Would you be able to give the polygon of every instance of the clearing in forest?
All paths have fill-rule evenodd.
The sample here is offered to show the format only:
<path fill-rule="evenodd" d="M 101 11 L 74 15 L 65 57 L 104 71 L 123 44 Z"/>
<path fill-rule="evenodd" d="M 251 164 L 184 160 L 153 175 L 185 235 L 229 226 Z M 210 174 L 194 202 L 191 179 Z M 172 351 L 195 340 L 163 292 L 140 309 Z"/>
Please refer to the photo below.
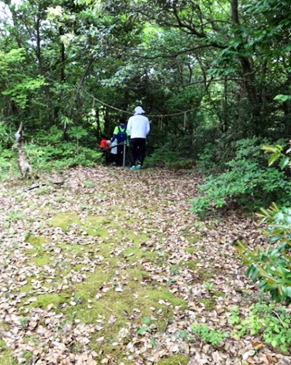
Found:
<path fill-rule="evenodd" d="M 181 364 L 290 364 L 290 358 L 262 344 L 253 351 L 255 343 L 260 343 L 260 339 L 248 335 L 236 340 L 231 334 L 234 329 L 229 320 L 231 310 L 236 306 L 247 313 L 249 305 L 258 299 L 259 294 L 253 284 L 246 279 L 244 270 L 231 243 L 240 236 L 248 243 L 260 244 L 262 237 L 255 221 L 239 212 L 226 212 L 222 215 L 201 221 L 190 210 L 189 200 L 197 195 L 197 187 L 202 178 L 191 173 L 152 169 L 132 172 L 126 169 L 99 166 L 92 168 L 77 168 L 64 172 L 64 185 L 47 184 L 24 192 L 26 182 L 4 182 L 0 189 L 0 248 L 1 270 L 0 278 L 1 334 L 0 364 L 35 364 L 39 365 L 150 364 L 170 365 Z M 215 345 L 204 343 L 192 330 L 193 322 L 224 334 L 222 341 Z"/>

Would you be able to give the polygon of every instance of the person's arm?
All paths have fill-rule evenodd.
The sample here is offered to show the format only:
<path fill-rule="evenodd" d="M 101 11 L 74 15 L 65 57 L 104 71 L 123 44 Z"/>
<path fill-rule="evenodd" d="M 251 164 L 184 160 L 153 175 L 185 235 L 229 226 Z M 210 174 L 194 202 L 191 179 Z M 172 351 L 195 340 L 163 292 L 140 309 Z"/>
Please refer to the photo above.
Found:
<path fill-rule="evenodd" d="M 127 136 L 126 140 L 127 146 L 129 146 L 130 138 L 130 134 L 127 128 L 126 131 Z"/>
<path fill-rule="evenodd" d="M 129 134 L 130 136 L 131 134 L 132 125 L 131 120 L 131 116 L 128 121 L 127 127 L 127 131 Z"/>
<path fill-rule="evenodd" d="M 150 123 L 148 119 L 147 127 L 147 131 L 146 135 L 148 135 L 150 131 Z"/>

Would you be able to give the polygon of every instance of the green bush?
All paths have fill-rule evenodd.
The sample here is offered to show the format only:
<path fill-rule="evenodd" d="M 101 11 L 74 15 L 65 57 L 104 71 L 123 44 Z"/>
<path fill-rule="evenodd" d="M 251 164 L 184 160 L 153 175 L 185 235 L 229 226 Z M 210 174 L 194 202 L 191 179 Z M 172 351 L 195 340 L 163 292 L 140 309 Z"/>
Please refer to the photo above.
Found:
<path fill-rule="evenodd" d="M 40 131 L 37 136 L 37 142 L 25 143 L 25 148 L 29 162 L 34 170 L 38 171 L 45 170 L 60 170 L 62 169 L 80 165 L 85 166 L 91 166 L 102 163 L 102 155 L 99 151 L 99 147 L 95 150 L 81 146 L 74 141 L 70 142 L 62 140 L 64 133 L 54 126 L 50 128 L 49 132 L 44 131 Z M 17 148 L 4 149 L 0 141 L 0 150 L 1 154 L 0 159 L 0 171 L 1 177 L 5 179 L 5 176 L 9 173 L 17 171 Z M 0 132 L 4 127 L 0 123 Z M 4 141 L 8 143 L 8 139 Z"/>
<path fill-rule="evenodd" d="M 78 152 L 75 144 L 68 142 L 63 142 L 60 144 L 43 146 L 39 146 L 34 144 L 27 145 L 26 149 L 27 149 L 28 156 L 31 161 L 33 168 L 39 170 L 50 170 L 55 168 L 59 169 L 71 167 L 79 165 L 86 166 L 90 166 L 102 163 L 102 155 L 99 151 L 95 151 L 84 147 L 79 147 Z"/>
<path fill-rule="evenodd" d="M 291 208 L 283 208 L 279 209 L 274 203 L 269 209 L 261 209 L 260 217 L 269 224 L 266 232 L 269 236 L 270 246 L 265 250 L 258 248 L 254 250 L 248 249 L 238 240 L 237 247 L 243 262 L 248 267 L 247 276 L 257 282 L 262 291 L 270 294 L 272 299 L 277 302 L 281 302 L 285 301 L 287 304 L 291 303 L 291 256 L 290 252 L 291 244 Z"/>
<path fill-rule="evenodd" d="M 159 146 L 157 145 L 154 151 L 151 155 L 146 158 L 145 162 L 145 166 L 162 167 L 173 169 L 188 169 L 194 167 L 195 157 L 196 155 L 191 138 L 188 136 L 181 136 L 179 137 L 169 136 L 163 144 Z"/>
<path fill-rule="evenodd" d="M 209 343 L 213 345 L 217 345 L 221 343 L 222 342 L 224 338 L 228 336 L 227 333 L 225 333 L 215 330 L 211 330 L 206 324 L 202 324 L 200 325 L 197 323 L 193 323 L 192 326 L 192 330 L 195 335 L 200 337 L 203 341 Z"/>
<path fill-rule="evenodd" d="M 0 142 L 0 154 L 7 148 L 14 143 L 13 136 L 13 134 L 11 130 L 11 126 L 9 126 L 7 122 L 5 122 L 0 119 L 0 137 L 1 135 Z"/>
<path fill-rule="evenodd" d="M 227 137 L 221 137 L 213 144 L 213 140 L 204 147 L 203 152 L 199 153 L 199 158 L 197 162 L 197 166 L 200 171 L 207 174 L 220 173 L 227 169 L 228 169 L 227 163 L 235 159 L 236 160 L 252 158 L 258 159 L 260 155 L 259 147 L 266 143 L 266 140 L 255 137 L 246 139 L 234 140 Z"/>
<path fill-rule="evenodd" d="M 98 151 L 93 150 L 85 147 L 79 147 L 78 153 L 77 151 L 76 144 L 68 142 L 63 142 L 57 144 L 40 146 L 34 143 L 25 144 L 25 149 L 27 153 L 28 159 L 33 169 L 38 171 L 45 170 L 49 171 L 52 170 L 60 170 L 62 169 L 80 165 L 85 166 L 91 166 L 102 163 L 102 154 Z M 5 179 L 5 176 L 9 173 L 14 173 L 18 170 L 17 163 L 17 151 L 17 148 L 7 149 L 2 150 L 0 158 L 0 176 Z"/>
<path fill-rule="evenodd" d="M 277 170 L 265 167 L 261 167 L 258 163 L 244 159 L 239 161 L 233 160 L 226 164 L 231 168 L 218 176 L 208 176 L 204 185 L 199 186 L 200 190 L 206 193 L 204 196 L 199 196 L 192 200 L 192 211 L 200 215 L 202 215 L 212 208 L 221 208 L 229 202 L 233 201 L 246 210 L 253 210 L 263 205 L 269 204 L 273 201 L 283 202 L 290 196 L 291 186 L 284 173 Z"/>
<path fill-rule="evenodd" d="M 241 141 L 236 141 L 235 156 L 232 160 L 225 163 L 226 169 L 222 174 L 206 176 L 206 184 L 198 186 L 204 194 L 192 200 L 192 211 L 199 215 L 203 215 L 213 208 L 221 208 L 230 202 L 234 202 L 244 209 L 252 211 L 262 206 L 268 206 L 273 201 L 280 203 L 288 201 L 291 190 L 291 185 L 285 173 L 274 167 L 268 167 L 266 161 L 263 157 L 257 145 L 253 146 L 252 143 L 257 142 L 256 140 L 245 140 Z"/>
<path fill-rule="evenodd" d="M 250 307 L 250 314 L 244 319 L 241 320 L 238 307 L 232 309 L 230 319 L 230 323 L 236 325 L 236 329 L 233 333 L 234 337 L 239 338 L 246 334 L 255 335 L 260 334 L 265 342 L 272 345 L 274 348 L 279 347 L 282 351 L 287 352 L 291 344 L 291 314 L 287 312 L 284 306 L 277 307 L 273 304 L 256 303 Z"/>
<path fill-rule="evenodd" d="M 48 130 L 50 131 L 41 130 L 37 132 L 36 138 L 35 138 L 39 145 L 46 145 L 44 146 L 50 145 L 54 145 L 61 142 L 63 137 L 63 131 L 61 131 L 57 126 L 53 126 Z"/>
<path fill-rule="evenodd" d="M 16 151 L 15 151 L 11 149 L 4 149 L 1 151 L 0 158 L 0 172 L 1 180 L 5 180 L 7 178 L 11 178 L 11 176 L 7 176 L 13 174 L 14 174 L 17 169 L 17 162 Z"/>

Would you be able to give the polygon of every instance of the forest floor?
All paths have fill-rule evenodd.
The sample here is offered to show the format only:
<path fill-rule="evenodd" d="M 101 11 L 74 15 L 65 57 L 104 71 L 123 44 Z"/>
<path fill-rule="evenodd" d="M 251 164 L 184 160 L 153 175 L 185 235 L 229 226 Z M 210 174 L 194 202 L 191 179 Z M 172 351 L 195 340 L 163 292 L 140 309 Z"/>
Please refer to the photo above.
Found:
<path fill-rule="evenodd" d="M 68 170 L 60 177 L 49 177 L 56 180 L 64 179 L 64 185 L 51 184 L 48 179 L 45 185 L 26 191 L 29 182 L 16 179 L 1 184 L 0 191 L 0 309 L 0 365 L 29 364 L 63 365 L 126 364 L 192 365 L 291 364 L 291 357 L 263 343 L 260 337 L 245 335 L 239 339 L 234 336 L 235 326 L 230 324 L 231 311 L 238 306 L 242 317 L 248 314 L 250 305 L 261 298 L 256 286 L 246 278 L 244 269 L 232 243 L 239 237 L 250 246 L 263 244 L 265 239 L 256 220 L 237 211 L 226 211 L 222 214 L 201 220 L 191 212 L 189 200 L 196 196 L 202 178 L 195 174 L 152 169 L 131 172 L 127 169 L 100 166 L 92 168 L 77 168 Z M 204 341 L 192 331 L 193 323 L 213 329 L 212 336 L 223 334 L 223 340 L 214 346 Z"/>

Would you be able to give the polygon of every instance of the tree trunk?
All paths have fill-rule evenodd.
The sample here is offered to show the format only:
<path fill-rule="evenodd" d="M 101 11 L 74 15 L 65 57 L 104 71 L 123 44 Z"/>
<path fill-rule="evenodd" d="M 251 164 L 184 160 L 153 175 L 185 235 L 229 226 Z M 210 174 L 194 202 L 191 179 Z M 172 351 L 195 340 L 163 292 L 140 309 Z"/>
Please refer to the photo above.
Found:
<path fill-rule="evenodd" d="M 22 177 L 22 179 L 26 178 L 28 175 L 32 173 L 32 169 L 28 161 L 26 152 L 24 146 L 24 142 L 23 131 L 22 127 L 23 123 L 21 121 L 21 123 L 18 130 L 15 135 L 18 151 L 18 158 L 17 160 L 18 164 Z"/>
<path fill-rule="evenodd" d="M 63 27 L 59 27 L 59 31 L 61 46 L 60 56 L 61 62 L 61 67 L 60 74 L 61 82 L 64 82 L 65 80 L 65 46 L 61 39 L 61 36 L 65 34 L 64 33 Z"/>
<path fill-rule="evenodd" d="M 260 101 L 258 95 L 256 86 L 255 73 L 253 66 L 253 59 L 250 57 L 242 56 L 238 55 L 240 62 L 243 74 L 243 80 L 244 86 L 248 99 L 251 104 L 253 109 L 252 113 L 256 120 L 260 115 L 260 104 L 259 106 Z M 233 24 L 238 25 L 240 24 L 238 8 L 238 0 L 231 0 L 231 17 Z M 240 42 L 243 43 L 243 39 L 240 39 Z M 238 35 L 235 36 L 239 37 Z"/>

